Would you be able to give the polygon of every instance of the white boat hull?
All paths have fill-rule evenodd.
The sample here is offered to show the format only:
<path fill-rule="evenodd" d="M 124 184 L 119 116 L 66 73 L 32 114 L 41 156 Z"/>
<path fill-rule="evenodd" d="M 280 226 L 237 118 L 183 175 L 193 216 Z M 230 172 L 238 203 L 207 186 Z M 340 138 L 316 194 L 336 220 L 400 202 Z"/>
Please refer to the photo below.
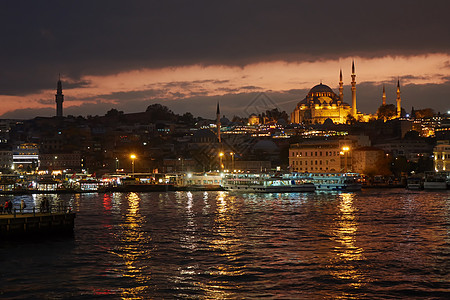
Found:
<path fill-rule="evenodd" d="M 232 185 L 224 184 L 223 187 L 226 191 L 240 192 L 263 193 L 282 193 L 314 192 L 317 188 L 312 184 L 305 183 L 300 185 L 280 186 L 274 186 L 252 185 Z"/>
<path fill-rule="evenodd" d="M 330 184 L 332 185 L 326 184 L 317 184 L 316 186 L 316 190 L 319 191 L 357 191 L 361 190 L 361 185 L 359 184 L 354 185 L 342 184 Z"/>
<path fill-rule="evenodd" d="M 358 191 L 362 188 L 360 181 L 360 175 L 357 173 L 297 173 L 297 176 L 306 180 L 313 183 L 316 187 L 317 191 Z"/>
<path fill-rule="evenodd" d="M 446 190 L 448 187 L 446 182 L 424 182 L 424 189 L 427 190 Z"/>

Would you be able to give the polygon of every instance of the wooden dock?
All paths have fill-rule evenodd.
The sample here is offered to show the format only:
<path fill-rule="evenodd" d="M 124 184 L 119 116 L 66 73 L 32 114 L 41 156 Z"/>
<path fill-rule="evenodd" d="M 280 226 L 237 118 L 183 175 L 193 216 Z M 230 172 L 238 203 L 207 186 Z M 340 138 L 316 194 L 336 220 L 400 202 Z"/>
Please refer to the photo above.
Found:
<path fill-rule="evenodd" d="M 28 213 L 20 214 L 22 213 L 10 214 L 0 214 L 0 238 L 12 238 L 26 236 L 57 235 L 69 235 L 73 234 L 74 224 L 76 213 L 71 212 L 59 213 Z"/>

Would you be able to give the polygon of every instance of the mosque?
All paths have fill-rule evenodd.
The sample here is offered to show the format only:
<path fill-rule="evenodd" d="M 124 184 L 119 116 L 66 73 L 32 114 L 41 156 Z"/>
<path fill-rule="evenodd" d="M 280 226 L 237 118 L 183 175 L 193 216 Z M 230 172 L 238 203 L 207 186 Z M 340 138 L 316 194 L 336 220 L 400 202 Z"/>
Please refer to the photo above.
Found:
<path fill-rule="evenodd" d="M 356 98 L 356 80 L 355 65 L 353 60 L 352 65 L 352 72 L 351 76 L 352 80 L 351 85 L 351 97 L 352 101 L 351 105 L 343 101 L 344 97 L 343 90 L 343 81 L 342 70 L 340 70 L 339 91 L 339 96 L 328 86 L 321 83 L 313 87 L 304 99 L 297 104 L 294 110 L 291 114 L 291 123 L 298 124 L 323 124 L 328 118 L 335 123 L 346 123 L 349 118 L 353 118 L 357 120 L 366 122 L 374 116 L 363 114 L 357 111 Z M 401 110 L 400 85 L 398 81 L 397 90 L 397 117 L 400 117 Z M 383 105 L 385 105 L 385 94 L 383 89 Z"/>

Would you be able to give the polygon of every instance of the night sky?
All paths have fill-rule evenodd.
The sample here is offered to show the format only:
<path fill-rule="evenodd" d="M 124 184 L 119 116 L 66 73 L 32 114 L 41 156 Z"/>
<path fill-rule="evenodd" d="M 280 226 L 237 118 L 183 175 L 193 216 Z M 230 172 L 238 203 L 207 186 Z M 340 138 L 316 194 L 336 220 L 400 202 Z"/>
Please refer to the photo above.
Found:
<path fill-rule="evenodd" d="M 0 55 L 0 118 L 29 118 L 55 115 L 55 92 L 59 73 L 63 82 L 64 115 L 102 115 L 113 108 L 129 113 L 144 111 L 149 104 L 160 103 L 181 114 L 188 110 L 196 116 L 215 118 L 215 104 L 220 100 L 221 112 L 230 118 L 234 115 L 246 116 L 262 91 L 270 99 L 269 104 L 290 113 L 314 85 L 322 82 L 338 93 L 339 71 L 342 67 L 344 79 L 344 101 L 350 103 L 351 61 L 355 60 L 357 88 L 357 107 L 360 112 L 374 114 L 381 103 L 383 83 L 386 88 L 388 104 L 395 104 L 397 78 L 401 82 L 402 106 L 408 113 L 411 109 L 432 108 L 437 112 L 447 112 L 450 108 L 450 1 L 228 1 L 2 1 L 0 5 L 1 40 Z"/>

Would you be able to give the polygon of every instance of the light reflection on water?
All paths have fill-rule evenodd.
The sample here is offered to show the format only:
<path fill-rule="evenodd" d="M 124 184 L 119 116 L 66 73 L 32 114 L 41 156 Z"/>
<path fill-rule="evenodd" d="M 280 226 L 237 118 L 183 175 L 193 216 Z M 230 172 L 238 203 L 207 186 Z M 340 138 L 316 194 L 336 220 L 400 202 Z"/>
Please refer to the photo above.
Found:
<path fill-rule="evenodd" d="M 334 298 L 338 299 L 383 298 L 400 298 L 418 294 L 422 297 L 445 298 L 450 295 L 450 197 L 448 192 L 410 192 L 402 190 L 375 190 L 356 193 L 231 194 L 226 192 L 123 193 L 101 194 L 54 195 L 52 201 L 72 205 L 77 212 L 75 238 L 51 240 L 30 244 L 13 242 L 0 244 L 0 283 L 10 282 L 0 288 L 0 298 L 59 298 L 72 297 L 89 299 L 95 296 L 122 299 L 177 298 L 231 299 L 246 298 Z M 26 201 L 38 202 L 41 197 L 29 196 Z M 25 288 L 17 286 L 17 282 L 26 282 Z"/>
<path fill-rule="evenodd" d="M 349 285 L 355 288 L 360 288 L 365 282 L 365 277 L 364 270 L 353 263 L 353 261 L 360 261 L 364 259 L 364 250 L 360 247 L 356 246 L 356 236 L 358 228 L 358 220 L 356 214 L 356 208 L 354 207 L 353 200 L 356 194 L 348 193 L 343 193 L 339 195 L 339 202 L 338 206 L 339 212 L 337 217 L 332 239 L 338 243 L 333 250 L 334 254 L 331 260 L 330 271 L 332 275 L 337 279 L 347 281 Z M 339 268 L 335 268 L 334 265 L 339 265 Z"/>

